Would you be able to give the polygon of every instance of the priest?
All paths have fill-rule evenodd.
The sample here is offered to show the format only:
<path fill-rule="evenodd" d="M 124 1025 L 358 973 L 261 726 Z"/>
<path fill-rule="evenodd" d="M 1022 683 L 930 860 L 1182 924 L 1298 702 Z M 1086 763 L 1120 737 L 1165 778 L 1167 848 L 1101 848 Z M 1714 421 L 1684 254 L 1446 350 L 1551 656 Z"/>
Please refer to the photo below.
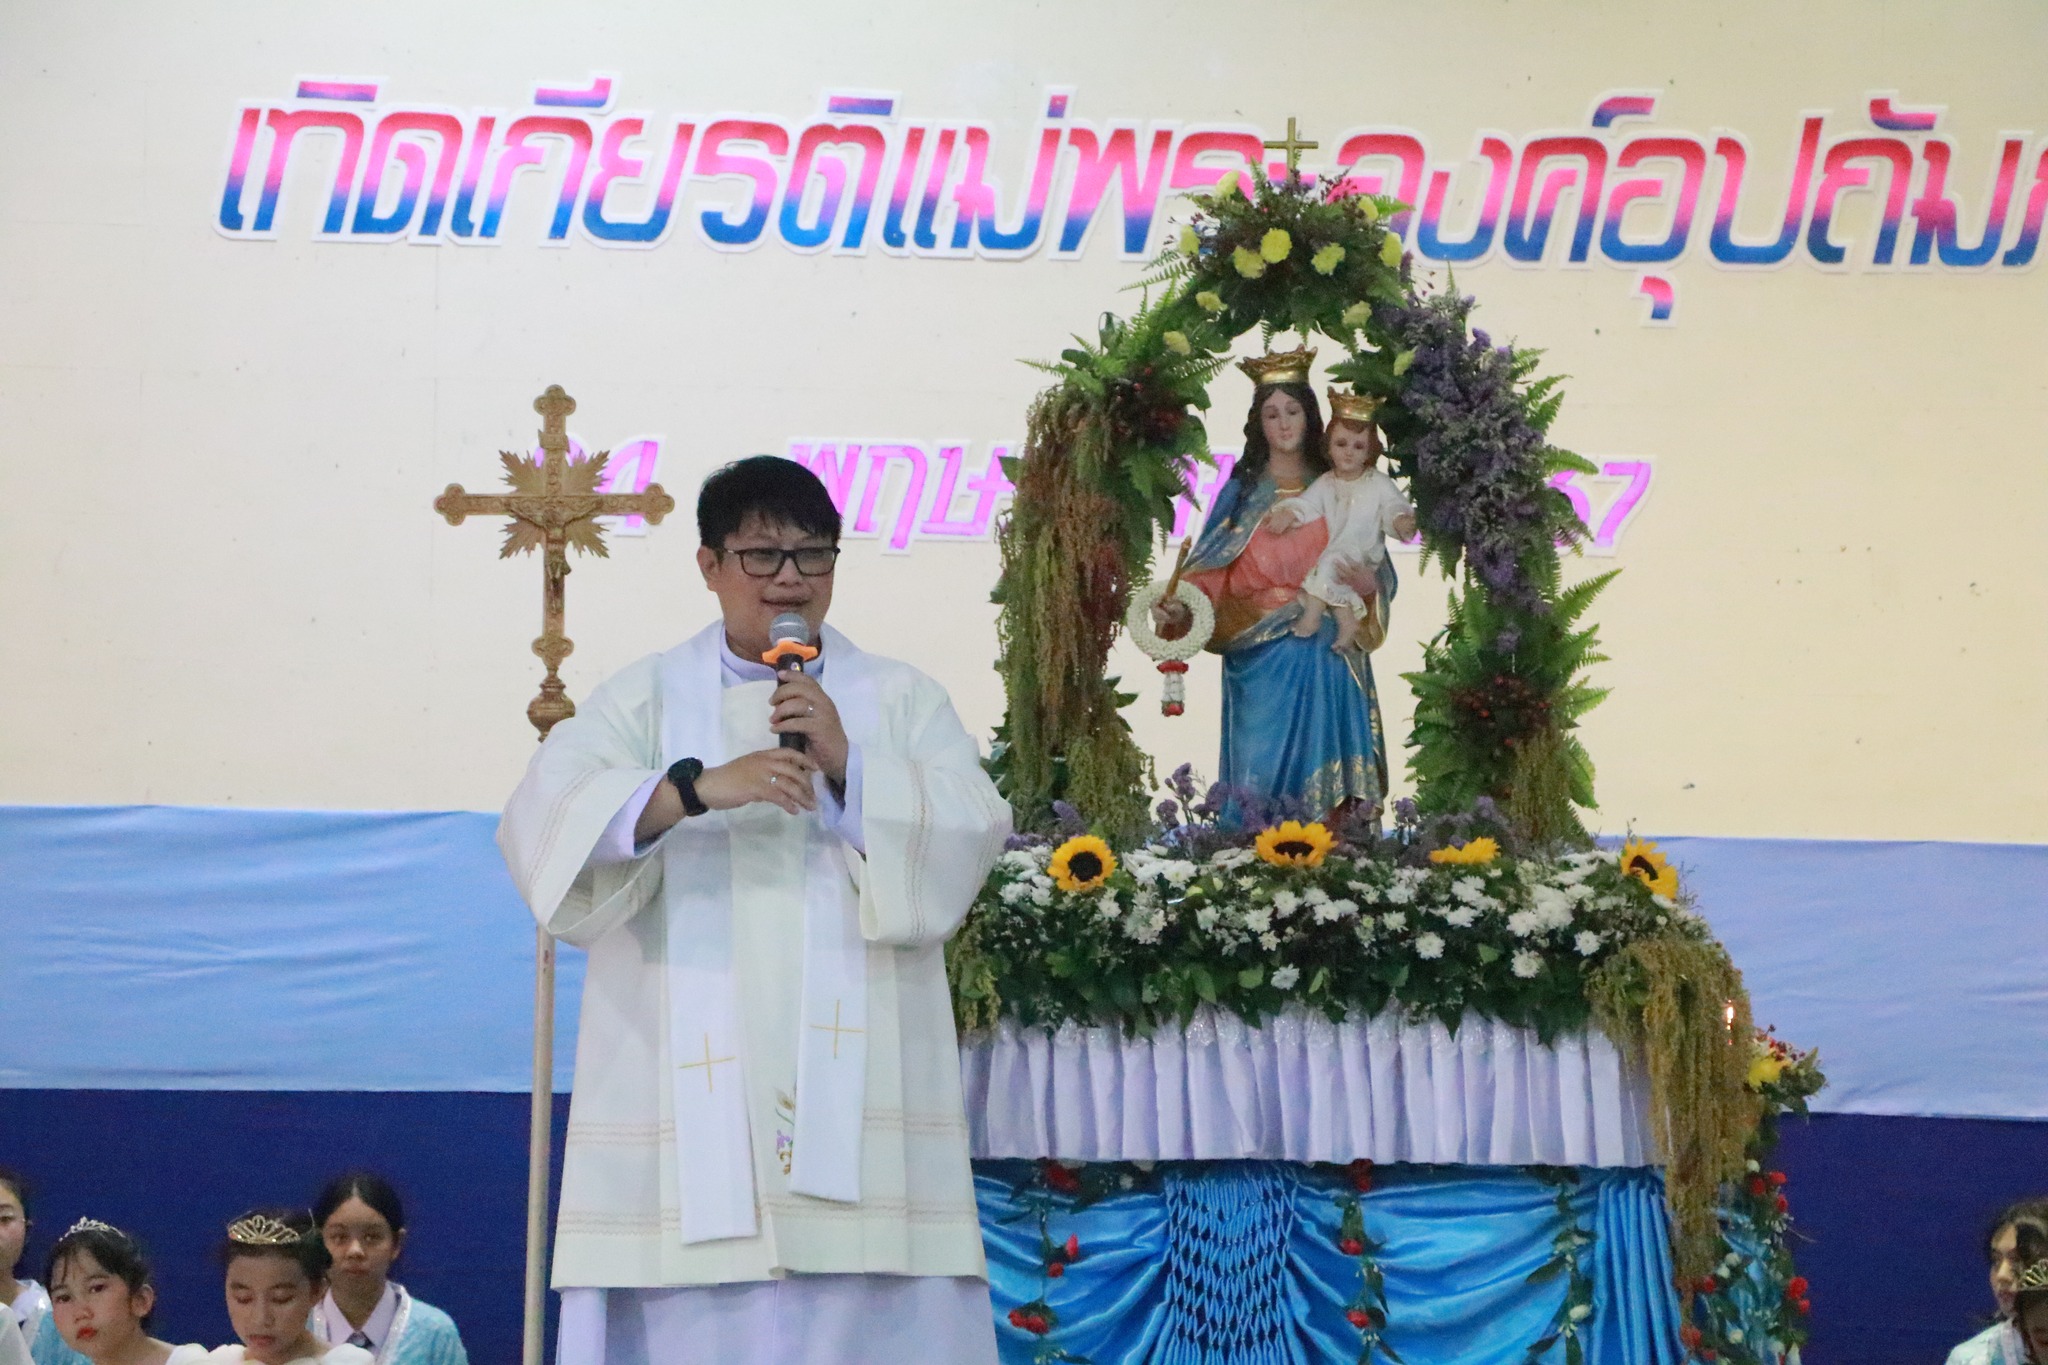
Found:
<path fill-rule="evenodd" d="M 718 469 L 699 492 L 697 564 L 722 618 L 693 638 L 613 675 L 541 745 L 505 809 L 498 840 L 514 879 L 542 927 L 589 952 L 551 1279 L 562 1295 L 558 1365 L 994 1361 L 994 1334 L 967 1148 L 954 1029 L 941 955 L 1010 833 L 1010 817 L 942 687 L 909 665 L 863 651 L 829 625 L 841 519 L 824 486 L 801 464 L 761 455 Z M 770 623 L 793 611 L 810 624 L 819 654 L 800 670 L 770 667 Z"/>

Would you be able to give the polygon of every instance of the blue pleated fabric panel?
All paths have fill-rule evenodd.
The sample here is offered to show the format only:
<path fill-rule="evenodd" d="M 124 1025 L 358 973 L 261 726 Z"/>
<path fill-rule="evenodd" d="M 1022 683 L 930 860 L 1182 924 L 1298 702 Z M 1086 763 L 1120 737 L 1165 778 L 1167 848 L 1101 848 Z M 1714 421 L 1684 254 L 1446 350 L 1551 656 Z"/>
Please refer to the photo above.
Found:
<path fill-rule="evenodd" d="M 1076 1237 L 1082 1255 L 1057 1278 L 1045 1275 L 1037 1209 L 1047 1196 L 1030 1188 L 1031 1162 L 977 1162 L 977 1184 L 1003 1359 L 1009 1365 L 1084 1357 L 1097 1365 L 1286 1365 L 1360 1361 L 1363 1334 L 1345 1316 L 1359 1301 L 1361 1262 L 1340 1250 L 1342 1201 L 1351 1190 L 1343 1170 L 1265 1162 L 1162 1163 L 1151 1185 L 1123 1190 L 1084 1207 L 1057 1196 L 1044 1231 L 1054 1246 Z M 1507 1168 L 1382 1167 L 1363 1208 L 1385 1283 L 1386 1343 L 1406 1365 L 1526 1365 L 1531 1346 L 1550 1334 L 1566 1291 L 1566 1277 L 1530 1278 L 1550 1259 L 1561 1224 L 1554 1185 Z M 1595 1234 L 1582 1259 L 1593 1286 L 1594 1309 L 1581 1334 L 1588 1365 L 1672 1365 L 1680 1358 L 1660 1177 L 1649 1169 L 1582 1170 L 1570 1196 L 1573 1223 Z M 1003 1319 L 1010 1309 L 1044 1299 L 1057 1321 L 1045 1337 Z M 1538 1359 L 1563 1361 L 1562 1342 Z"/>

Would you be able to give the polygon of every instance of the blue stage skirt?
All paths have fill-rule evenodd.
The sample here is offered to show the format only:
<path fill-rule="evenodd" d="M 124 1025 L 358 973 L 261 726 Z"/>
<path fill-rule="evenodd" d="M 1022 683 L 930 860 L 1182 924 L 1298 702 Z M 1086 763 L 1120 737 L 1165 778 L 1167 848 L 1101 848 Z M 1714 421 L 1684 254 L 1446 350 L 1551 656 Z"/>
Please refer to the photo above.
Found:
<path fill-rule="evenodd" d="M 1111 1165 L 1055 1169 L 1039 1161 L 977 1161 L 976 1180 L 1002 1359 L 1009 1365 L 1087 1360 L 1095 1365 L 1278 1365 L 1299 1362 L 1512 1365 L 1541 1362 L 1659 1365 L 1682 1360 L 1661 1177 L 1655 1170 L 1391 1166 L 1365 1169 L 1257 1161 L 1162 1163 L 1150 1171 Z"/>

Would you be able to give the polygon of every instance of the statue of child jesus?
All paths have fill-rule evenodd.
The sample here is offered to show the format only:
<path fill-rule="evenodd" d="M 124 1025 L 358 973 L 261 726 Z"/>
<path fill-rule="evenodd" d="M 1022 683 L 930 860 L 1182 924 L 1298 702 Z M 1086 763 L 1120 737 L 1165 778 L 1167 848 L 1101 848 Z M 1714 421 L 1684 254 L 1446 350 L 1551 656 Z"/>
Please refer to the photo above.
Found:
<path fill-rule="evenodd" d="M 1371 575 L 1385 559 L 1385 536 L 1410 537 L 1416 531 L 1413 506 L 1376 462 L 1382 448 L 1372 418 L 1377 399 L 1330 390 L 1331 420 L 1325 434 L 1325 451 L 1330 467 L 1299 496 L 1281 501 L 1267 514 L 1266 528 L 1279 533 L 1322 518 L 1328 525 L 1329 543 L 1300 589 L 1301 617 L 1292 628 L 1295 635 L 1306 638 L 1320 631 L 1327 610 L 1335 612 L 1337 623 L 1334 650 L 1345 653 L 1354 647 L 1372 605 L 1338 577 L 1348 567 L 1362 566 Z"/>

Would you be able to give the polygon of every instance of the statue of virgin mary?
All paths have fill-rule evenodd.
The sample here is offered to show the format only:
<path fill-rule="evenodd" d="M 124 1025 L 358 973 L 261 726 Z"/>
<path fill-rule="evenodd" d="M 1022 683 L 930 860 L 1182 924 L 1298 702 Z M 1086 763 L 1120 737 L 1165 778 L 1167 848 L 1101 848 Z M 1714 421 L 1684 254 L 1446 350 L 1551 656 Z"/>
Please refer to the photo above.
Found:
<path fill-rule="evenodd" d="M 1377 813 L 1388 789 L 1383 725 L 1368 650 L 1379 642 L 1397 582 L 1390 562 L 1342 580 L 1372 604 L 1380 629 L 1362 631 L 1354 649 L 1336 651 L 1334 613 L 1309 637 L 1294 635 L 1302 584 L 1329 542 L 1327 525 L 1321 519 L 1276 532 L 1262 523 L 1277 500 L 1303 492 L 1328 466 L 1322 413 L 1308 379 L 1315 352 L 1303 349 L 1240 362 L 1255 384 L 1242 455 L 1217 497 L 1187 562 L 1185 577 L 1215 605 L 1215 629 L 1206 648 L 1222 655 L 1223 697 L 1220 779 L 1228 786 L 1275 800 L 1294 800 L 1316 814 Z M 1163 636 L 1185 630 L 1186 606 L 1170 601 L 1155 609 L 1155 625 Z"/>

